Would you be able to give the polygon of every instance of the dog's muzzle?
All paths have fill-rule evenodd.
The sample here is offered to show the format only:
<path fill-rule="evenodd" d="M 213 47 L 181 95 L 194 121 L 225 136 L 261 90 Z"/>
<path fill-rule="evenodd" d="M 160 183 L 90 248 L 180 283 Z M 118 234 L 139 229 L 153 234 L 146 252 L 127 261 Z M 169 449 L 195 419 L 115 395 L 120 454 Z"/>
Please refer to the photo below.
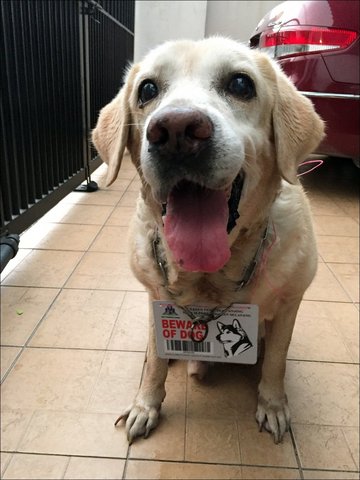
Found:
<path fill-rule="evenodd" d="M 164 236 L 177 264 L 185 270 L 194 272 L 198 271 L 211 273 L 217 271 L 227 263 L 231 254 L 227 235 L 234 227 L 239 216 L 238 207 L 241 195 L 243 180 L 241 173 L 235 178 L 227 178 L 219 168 L 214 147 L 214 126 L 209 116 L 200 110 L 189 107 L 173 107 L 163 107 L 151 117 L 146 130 L 146 138 L 148 142 L 149 162 L 158 180 L 153 191 L 154 198 L 163 205 Z"/>
<path fill-rule="evenodd" d="M 208 146 L 212 138 L 214 130 L 213 125 L 209 117 L 204 113 L 199 110 L 188 107 L 164 107 L 155 114 L 151 119 L 147 127 L 146 136 L 149 143 L 148 151 L 169 159 L 179 156 L 183 159 L 189 156 L 191 157 L 196 156 Z"/>
<path fill-rule="evenodd" d="M 185 180 L 212 189 L 221 189 L 229 185 L 228 179 L 217 178 L 216 165 L 217 152 L 215 146 L 215 127 L 208 115 L 200 110 L 192 107 L 168 106 L 162 108 L 153 114 L 145 131 L 147 144 L 147 166 L 144 170 L 146 178 L 146 169 L 149 173 L 149 182 L 152 188 L 155 199 L 161 203 L 166 203 L 169 194 L 176 185 Z"/>

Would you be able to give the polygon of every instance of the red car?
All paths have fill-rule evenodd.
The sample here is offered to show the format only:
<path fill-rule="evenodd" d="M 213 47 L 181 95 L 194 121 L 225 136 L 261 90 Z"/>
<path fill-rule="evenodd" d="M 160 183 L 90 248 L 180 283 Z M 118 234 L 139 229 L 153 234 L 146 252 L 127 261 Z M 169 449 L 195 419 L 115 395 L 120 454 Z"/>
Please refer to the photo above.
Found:
<path fill-rule="evenodd" d="M 318 0 L 314 1 L 287 1 L 278 5 L 261 20 L 250 40 L 250 46 L 266 52 L 280 63 L 284 71 L 302 93 L 311 99 L 317 111 L 325 121 L 327 126 L 325 139 L 319 147 L 316 153 L 351 158 L 359 167 L 360 147 L 359 119 L 360 115 L 359 102 L 360 98 L 359 79 L 360 64 L 359 57 L 359 22 L 360 16 L 358 0 Z"/>

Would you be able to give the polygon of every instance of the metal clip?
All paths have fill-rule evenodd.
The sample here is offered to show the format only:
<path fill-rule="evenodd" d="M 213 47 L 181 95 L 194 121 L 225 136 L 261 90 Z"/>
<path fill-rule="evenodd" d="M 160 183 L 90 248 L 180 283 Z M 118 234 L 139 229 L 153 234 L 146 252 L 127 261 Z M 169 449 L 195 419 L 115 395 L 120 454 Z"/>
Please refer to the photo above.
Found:
<path fill-rule="evenodd" d="M 154 238 L 152 243 L 153 253 L 155 260 L 159 268 L 164 280 L 164 286 L 167 286 L 168 284 L 167 271 L 166 266 L 161 260 L 159 257 L 158 250 L 158 246 L 160 242 L 159 236 L 157 231 L 156 234 Z"/>
<path fill-rule="evenodd" d="M 207 338 L 209 329 L 208 324 L 208 319 L 205 320 L 203 317 L 196 317 L 193 321 L 191 327 L 190 339 L 195 343 L 201 343 Z M 205 330 L 202 335 L 200 339 L 195 338 L 195 331 L 194 333 L 195 328 L 200 325 L 204 325 L 205 326 Z"/>

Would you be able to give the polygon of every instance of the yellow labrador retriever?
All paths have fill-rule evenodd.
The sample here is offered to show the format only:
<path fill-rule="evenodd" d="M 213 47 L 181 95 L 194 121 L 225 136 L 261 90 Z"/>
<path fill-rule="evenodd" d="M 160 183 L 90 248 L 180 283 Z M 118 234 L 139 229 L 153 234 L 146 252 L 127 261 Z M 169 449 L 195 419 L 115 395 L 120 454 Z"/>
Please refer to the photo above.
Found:
<path fill-rule="evenodd" d="M 323 136 L 324 126 L 309 100 L 302 96 L 274 62 L 265 55 L 225 38 L 216 37 L 198 41 L 177 41 L 165 43 L 149 53 L 142 62 L 132 66 L 127 73 L 124 86 L 112 101 L 102 109 L 92 137 L 100 156 L 108 165 L 107 185 L 115 182 L 126 146 L 140 175 L 142 187 L 131 229 L 131 263 L 134 274 L 146 286 L 150 300 L 168 300 L 182 306 L 198 304 L 225 308 L 234 303 L 258 304 L 260 329 L 265 337 L 265 353 L 258 393 L 257 422 L 271 432 L 277 444 L 289 428 L 290 416 L 284 385 L 286 357 L 299 304 L 316 271 L 317 253 L 308 202 L 297 178 L 297 166 L 316 148 Z M 167 360 L 157 357 L 153 315 L 150 307 L 150 327 L 146 369 L 140 389 L 132 405 L 123 412 L 129 441 L 140 435 L 146 436 L 157 426 L 161 404 L 165 396 L 165 383 L 168 367 Z M 189 366 L 192 374 L 205 375 L 204 363 L 192 361 Z"/>

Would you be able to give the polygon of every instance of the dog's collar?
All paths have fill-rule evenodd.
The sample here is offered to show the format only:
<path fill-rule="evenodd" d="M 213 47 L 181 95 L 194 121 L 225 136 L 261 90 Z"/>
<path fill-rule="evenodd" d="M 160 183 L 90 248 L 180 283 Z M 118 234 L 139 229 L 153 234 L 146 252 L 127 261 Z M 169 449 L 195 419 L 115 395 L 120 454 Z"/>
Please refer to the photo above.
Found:
<path fill-rule="evenodd" d="M 240 202 L 241 197 L 244 183 L 244 175 L 239 173 L 233 182 L 230 197 L 228 201 L 229 214 L 227 228 L 227 233 L 229 234 L 235 226 L 236 222 L 239 217 L 238 207 Z"/>
<path fill-rule="evenodd" d="M 248 266 L 244 269 L 242 278 L 237 284 L 237 290 L 241 289 L 249 284 L 253 278 L 257 268 L 258 263 L 259 263 L 265 248 L 265 243 L 267 239 L 269 234 L 270 224 L 270 220 L 269 218 L 267 224 L 262 236 L 257 250 L 252 260 Z"/>
<path fill-rule="evenodd" d="M 252 260 L 247 267 L 243 271 L 242 279 L 236 282 L 236 291 L 240 290 L 245 287 L 250 283 L 253 278 L 262 255 L 265 247 L 265 243 L 268 236 L 269 232 L 270 219 L 269 219 L 260 241 L 259 245 L 254 256 Z M 168 277 L 168 272 L 166 260 L 162 260 L 159 253 L 160 236 L 157 228 L 156 228 L 154 237 L 152 242 L 152 246 L 154 258 L 160 270 L 164 280 L 164 287 L 167 288 L 169 284 Z"/>

